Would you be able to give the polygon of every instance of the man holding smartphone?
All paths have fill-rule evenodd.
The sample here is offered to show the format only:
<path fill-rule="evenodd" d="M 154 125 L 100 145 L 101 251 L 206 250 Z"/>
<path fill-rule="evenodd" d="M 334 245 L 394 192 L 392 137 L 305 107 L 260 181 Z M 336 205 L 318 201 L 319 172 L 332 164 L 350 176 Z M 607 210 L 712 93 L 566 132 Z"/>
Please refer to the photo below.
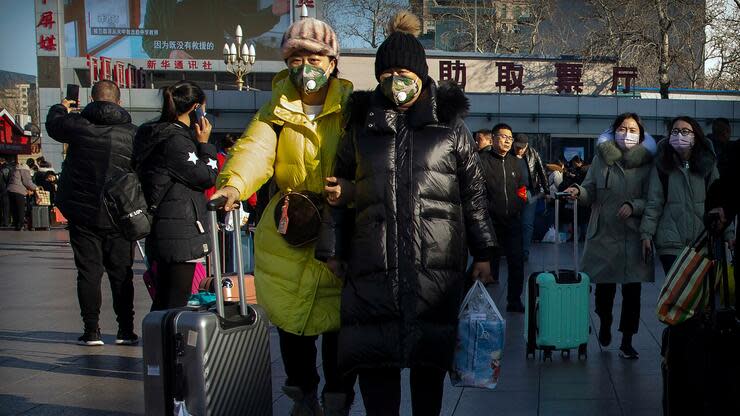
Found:
<path fill-rule="evenodd" d="M 108 80 L 101 80 L 92 87 L 91 95 L 93 101 L 80 112 L 71 112 L 76 101 L 72 95 L 50 108 L 46 122 L 46 130 L 53 139 L 69 146 L 57 193 L 57 205 L 69 222 L 70 241 L 78 271 L 77 284 L 78 299 L 84 324 L 84 334 L 78 338 L 79 344 L 91 346 L 103 345 L 98 322 L 101 303 L 101 281 L 103 272 L 107 273 L 111 286 L 114 310 L 117 316 L 118 326 L 116 344 L 136 344 L 139 337 L 133 332 L 133 244 L 116 231 L 103 204 L 102 192 L 107 180 L 130 171 L 133 142 L 136 129 L 128 112 L 120 106 L 120 90 L 116 84 Z"/>

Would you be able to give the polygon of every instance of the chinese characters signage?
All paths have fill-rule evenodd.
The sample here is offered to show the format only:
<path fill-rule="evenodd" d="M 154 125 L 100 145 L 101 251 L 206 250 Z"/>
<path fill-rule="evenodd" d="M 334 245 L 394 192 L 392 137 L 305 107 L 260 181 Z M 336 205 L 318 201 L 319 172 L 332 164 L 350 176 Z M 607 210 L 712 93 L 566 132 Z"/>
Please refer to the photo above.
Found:
<path fill-rule="evenodd" d="M 49 0 L 36 0 L 35 9 L 36 46 L 38 56 L 59 56 L 59 50 L 61 46 L 59 36 L 60 26 L 58 11 L 57 7 L 58 5 L 57 1 Z"/>
<path fill-rule="evenodd" d="M 556 82 L 556 93 L 572 93 L 575 92 L 580 94 L 583 90 L 583 82 L 581 81 L 583 66 L 582 64 L 555 63 L 557 81 Z"/>
<path fill-rule="evenodd" d="M 465 63 L 460 62 L 460 60 L 453 61 L 439 61 L 439 70 L 440 74 L 439 81 L 454 80 L 464 91 L 467 79 L 466 68 Z"/>
<path fill-rule="evenodd" d="M 503 86 L 508 93 L 518 87 L 520 93 L 524 88 L 523 79 L 524 71 L 523 66 L 510 62 L 497 62 L 496 65 L 498 69 L 498 80 L 495 85 L 495 86 L 499 87 L 499 92 Z"/>
<path fill-rule="evenodd" d="M 111 58 L 87 56 L 87 65 L 90 70 L 90 83 L 91 85 L 98 81 L 105 79 L 113 81 L 121 88 L 146 88 L 147 74 L 145 70 L 120 61 L 112 61 Z"/>
<path fill-rule="evenodd" d="M 638 72 L 636 67 L 613 67 L 613 74 L 611 91 L 617 92 L 620 78 L 624 81 L 624 86 L 623 93 L 629 93 L 631 89 L 632 84 L 637 77 Z"/>

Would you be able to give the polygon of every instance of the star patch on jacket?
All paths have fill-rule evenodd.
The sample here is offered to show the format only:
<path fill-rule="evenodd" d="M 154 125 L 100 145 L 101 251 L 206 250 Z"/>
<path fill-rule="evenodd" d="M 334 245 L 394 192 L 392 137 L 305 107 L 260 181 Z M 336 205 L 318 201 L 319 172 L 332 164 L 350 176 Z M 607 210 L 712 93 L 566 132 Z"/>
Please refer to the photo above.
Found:
<path fill-rule="evenodd" d="M 189 157 L 188 158 L 188 162 L 192 162 L 195 166 L 197 164 L 198 158 L 195 152 L 188 152 Z"/>
<path fill-rule="evenodd" d="M 210 167 L 214 170 L 218 170 L 217 161 L 211 158 L 207 159 L 209 160 L 207 164 Z"/>

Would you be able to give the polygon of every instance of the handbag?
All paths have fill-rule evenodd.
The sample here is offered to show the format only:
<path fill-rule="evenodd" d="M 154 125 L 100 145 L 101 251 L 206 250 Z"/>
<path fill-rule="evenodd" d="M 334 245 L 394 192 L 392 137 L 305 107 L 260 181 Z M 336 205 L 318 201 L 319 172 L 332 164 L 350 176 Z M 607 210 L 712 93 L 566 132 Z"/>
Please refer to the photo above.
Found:
<path fill-rule="evenodd" d="M 280 198 L 275 208 L 274 214 L 274 218 L 278 233 L 282 235 L 286 242 L 293 247 L 302 247 L 314 242 L 318 239 L 319 232 L 321 225 L 321 212 L 323 205 L 323 197 L 318 193 L 307 191 L 300 192 L 288 192 Z"/>
<path fill-rule="evenodd" d="M 677 325 L 694 316 L 706 306 L 707 301 L 703 284 L 707 275 L 714 265 L 714 261 L 709 258 L 707 234 L 704 230 L 690 246 L 684 248 L 666 275 L 665 281 L 660 293 L 656 312 L 659 320 L 669 325 Z"/>
<path fill-rule="evenodd" d="M 49 192 L 45 190 L 38 189 L 36 193 L 36 205 L 39 206 L 49 206 L 51 205 L 50 196 L 50 192 Z"/>

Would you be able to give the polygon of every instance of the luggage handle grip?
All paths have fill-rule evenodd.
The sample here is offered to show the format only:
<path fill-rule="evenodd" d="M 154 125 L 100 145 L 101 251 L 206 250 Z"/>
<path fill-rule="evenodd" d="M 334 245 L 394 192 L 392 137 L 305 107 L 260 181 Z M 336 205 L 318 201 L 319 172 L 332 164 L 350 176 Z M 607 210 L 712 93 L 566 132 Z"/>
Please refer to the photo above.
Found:
<path fill-rule="evenodd" d="M 215 199 L 207 201 L 207 210 L 210 211 L 217 211 L 225 208 L 227 201 L 228 200 L 226 196 L 221 196 Z M 235 202 L 235 207 L 239 207 L 239 202 Z"/>
<path fill-rule="evenodd" d="M 216 211 L 224 208 L 227 200 L 226 197 L 220 197 L 207 203 L 211 227 L 211 235 L 212 253 L 214 257 L 214 261 L 212 261 L 215 280 L 214 285 L 214 289 L 216 297 L 216 308 L 219 316 L 226 318 L 225 313 L 224 298 L 222 284 L 223 277 L 221 267 L 217 216 Z M 241 245 L 241 209 L 235 209 L 230 212 L 231 213 L 235 231 L 235 244 L 237 248 L 237 275 L 239 286 L 239 294 L 240 312 L 242 316 L 248 316 L 248 307 L 245 292 L 246 288 L 243 261 L 243 255 Z"/>
<path fill-rule="evenodd" d="M 578 228 L 578 202 L 574 200 L 573 205 L 574 216 L 573 221 L 573 237 L 574 251 L 573 255 L 574 261 L 574 269 L 577 277 L 580 271 L 579 268 L 579 249 L 578 245 L 579 241 Z M 561 198 L 557 197 L 555 199 L 555 222 L 556 240 L 555 245 L 555 275 L 559 277 L 559 246 L 561 242 L 560 240 L 559 217 L 560 202 Z"/>

